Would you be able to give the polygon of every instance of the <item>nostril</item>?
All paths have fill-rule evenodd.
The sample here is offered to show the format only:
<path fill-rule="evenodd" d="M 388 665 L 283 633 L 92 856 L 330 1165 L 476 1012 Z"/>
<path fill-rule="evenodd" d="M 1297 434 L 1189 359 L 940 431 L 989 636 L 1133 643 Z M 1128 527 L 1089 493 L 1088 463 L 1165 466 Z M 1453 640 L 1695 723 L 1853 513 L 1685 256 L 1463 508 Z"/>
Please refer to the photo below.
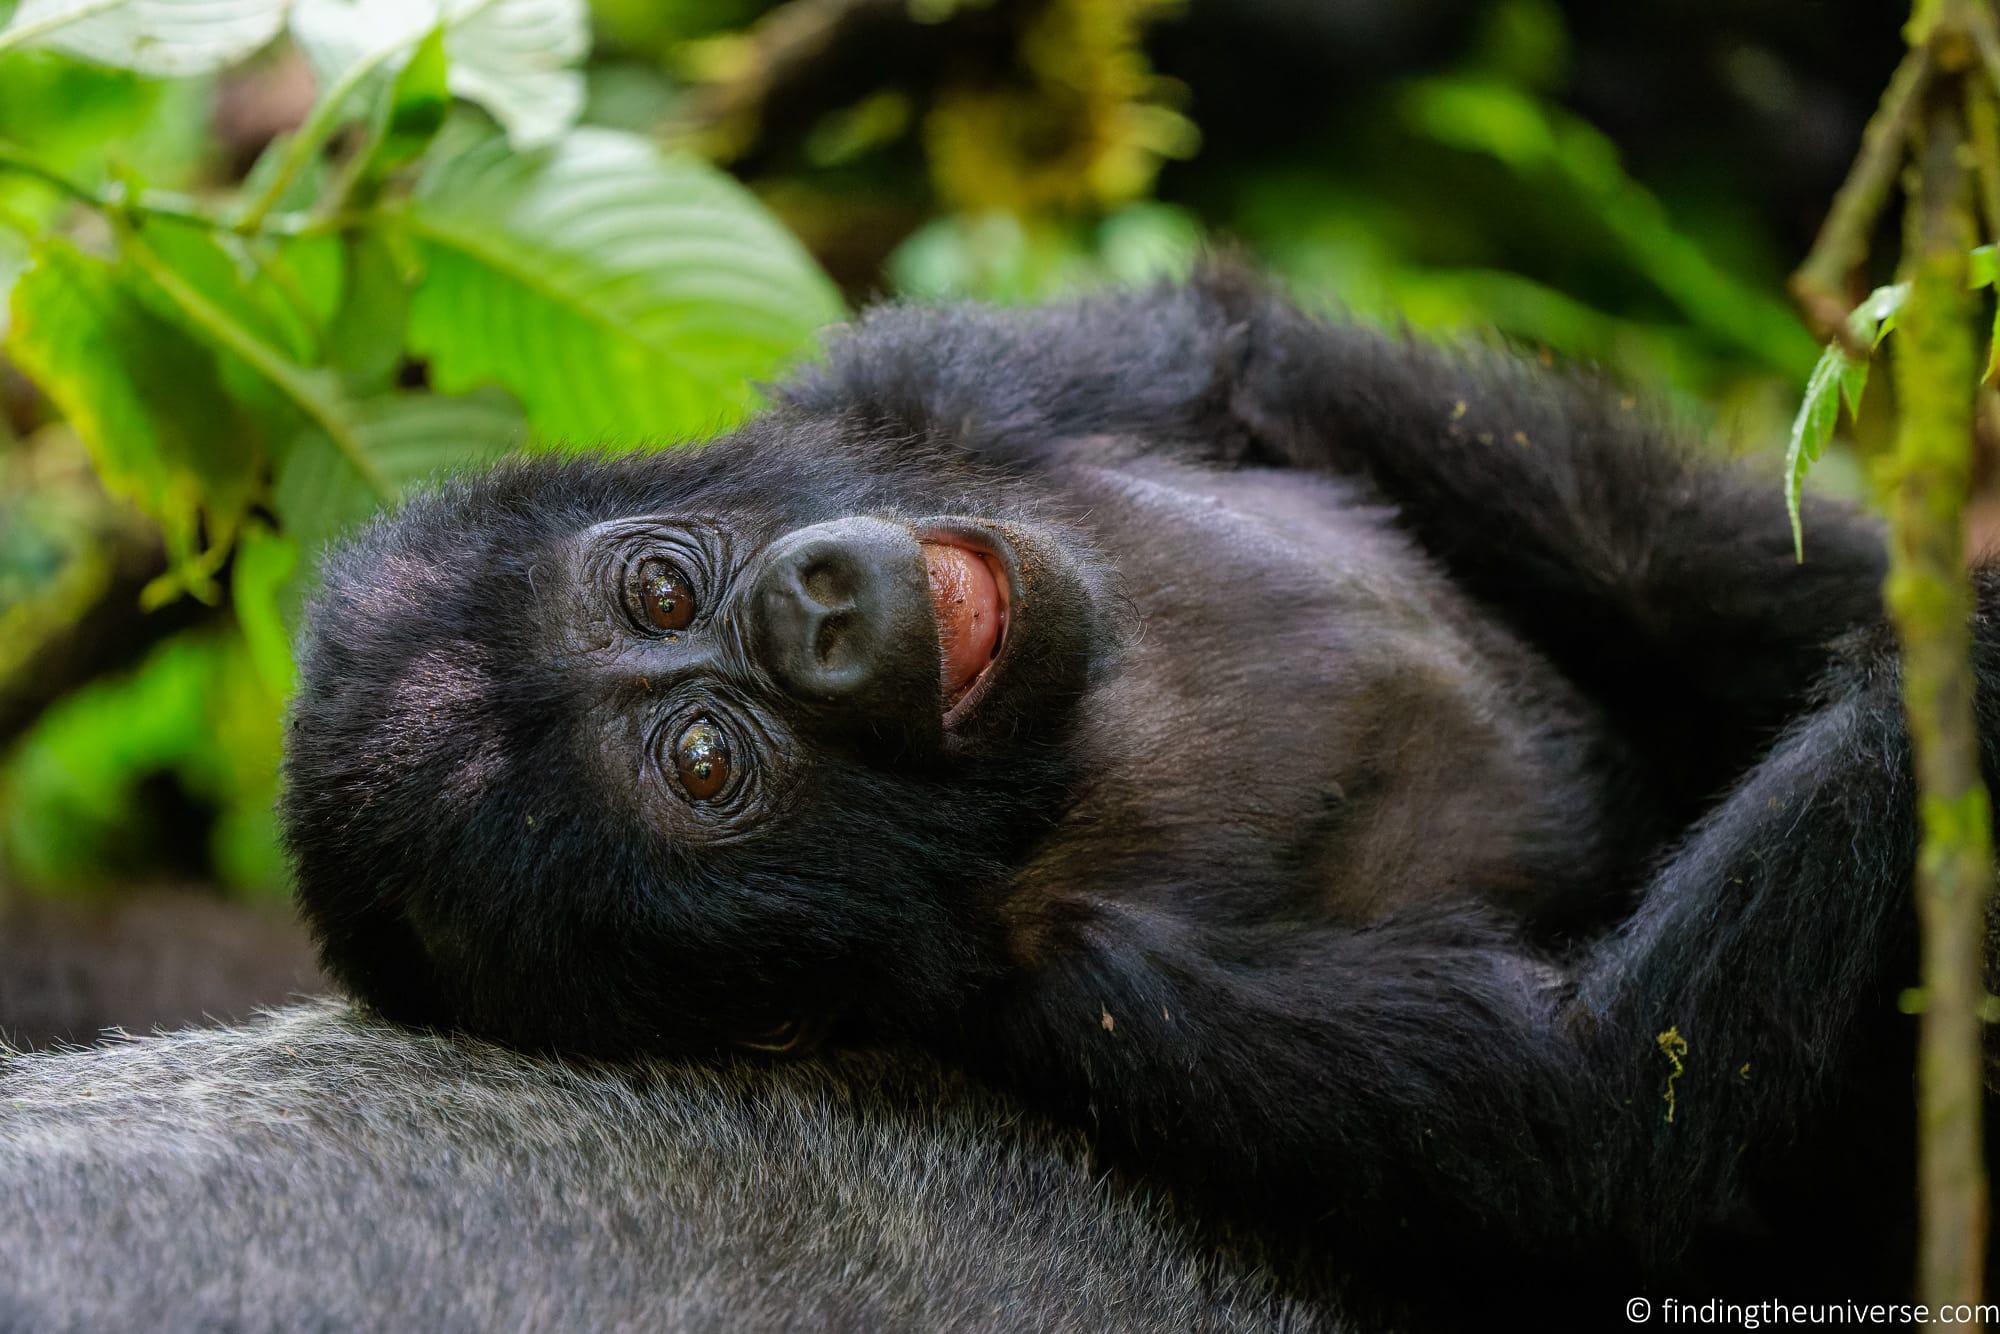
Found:
<path fill-rule="evenodd" d="M 849 611 L 843 610 L 830 613 L 821 618 L 814 635 L 813 652 L 816 661 L 821 668 L 831 669 L 837 666 L 836 658 L 841 654 L 849 637 L 853 617 Z"/>
<path fill-rule="evenodd" d="M 799 573 L 801 587 L 814 602 L 829 608 L 843 607 L 849 603 L 848 581 L 844 576 L 840 563 L 829 555 L 808 562 Z"/>

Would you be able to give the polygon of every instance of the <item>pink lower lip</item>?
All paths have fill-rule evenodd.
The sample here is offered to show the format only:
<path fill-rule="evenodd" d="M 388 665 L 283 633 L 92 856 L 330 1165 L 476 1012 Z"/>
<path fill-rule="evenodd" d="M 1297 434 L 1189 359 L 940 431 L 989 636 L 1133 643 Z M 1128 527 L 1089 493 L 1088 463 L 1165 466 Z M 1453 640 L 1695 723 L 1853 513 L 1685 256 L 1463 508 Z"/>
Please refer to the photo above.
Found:
<path fill-rule="evenodd" d="M 960 545 L 926 540 L 922 544 L 935 611 L 940 654 L 940 679 L 947 708 L 968 691 L 996 657 L 1005 631 L 1008 594 L 985 554 Z"/>

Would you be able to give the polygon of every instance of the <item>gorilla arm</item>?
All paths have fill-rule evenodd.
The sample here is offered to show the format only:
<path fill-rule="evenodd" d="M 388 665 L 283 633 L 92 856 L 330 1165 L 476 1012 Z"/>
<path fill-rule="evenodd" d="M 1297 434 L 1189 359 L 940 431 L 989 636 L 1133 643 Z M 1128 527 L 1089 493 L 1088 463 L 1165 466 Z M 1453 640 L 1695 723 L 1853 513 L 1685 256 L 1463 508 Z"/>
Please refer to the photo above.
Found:
<path fill-rule="evenodd" d="M 1589 1256 L 1659 1269 L 1755 1207 L 1753 1178 L 1794 1148 L 1797 1126 L 1829 1121 L 1858 1143 L 1902 1144 L 1900 1128 L 1857 1128 L 1854 1088 L 1874 1078 L 1908 1096 L 1894 997 L 1905 976 L 1914 838 L 1902 719 L 1886 647 L 1873 647 L 1828 679 L 1826 702 L 1791 729 L 1658 872 L 1631 922 L 1574 960 L 1560 985 L 1498 925 L 1460 908 L 1392 918 L 1355 930 L 1285 926 L 1263 938 L 1190 930 L 1168 914 L 1071 900 L 1052 921 L 1042 964 L 1000 1003 L 968 1046 L 989 1048 L 1007 1079 L 1088 1118 L 1138 1158 L 1239 1202 L 1378 1228 L 1397 1218 L 1413 1238 L 1458 1235 L 1471 1253 Z M 1888 1201 L 1870 1221 L 1891 1234 L 1906 1208 L 1907 1178 L 1863 1158 L 1842 1162 L 1843 1181 L 1860 1195 Z M 1837 1273 L 1838 1246 L 1811 1259 Z"/>

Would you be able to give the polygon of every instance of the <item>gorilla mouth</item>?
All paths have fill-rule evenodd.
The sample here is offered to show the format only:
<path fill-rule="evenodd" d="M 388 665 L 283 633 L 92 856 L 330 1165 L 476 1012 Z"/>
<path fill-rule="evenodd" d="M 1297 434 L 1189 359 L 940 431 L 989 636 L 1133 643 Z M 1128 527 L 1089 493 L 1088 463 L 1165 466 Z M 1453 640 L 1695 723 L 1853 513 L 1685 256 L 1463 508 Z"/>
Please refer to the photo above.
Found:
<path fill-rule="evenodd" d="M 938 638 L 945 726 L 949 726 L 971 710 L 1005 643 L 1011 607 L 1010 581 L 1003 562 L 993 553 L 965 543 L 955 535 L 926 536 L 920 543 L 926 564 Z"/>

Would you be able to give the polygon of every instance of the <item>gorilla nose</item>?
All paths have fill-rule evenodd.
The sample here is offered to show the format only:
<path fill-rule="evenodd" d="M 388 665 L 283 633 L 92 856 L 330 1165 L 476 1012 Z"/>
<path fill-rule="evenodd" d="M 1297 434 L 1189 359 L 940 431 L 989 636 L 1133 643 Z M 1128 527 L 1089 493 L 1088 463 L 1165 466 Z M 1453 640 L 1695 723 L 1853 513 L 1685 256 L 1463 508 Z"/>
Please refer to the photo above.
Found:
<path fill-rule="evenodd" d="M 936 710 L 938 685 L 937 649 L 925 563 L 919 543 L 911 532 L 880 520 L 852 517 L 799 529 L 777 540 L 767 552 L 752 595 L 754 648 L 764 668 L 785 691 L 801 701 L 838 708 L 854 722 L 873 722 Z"/>

